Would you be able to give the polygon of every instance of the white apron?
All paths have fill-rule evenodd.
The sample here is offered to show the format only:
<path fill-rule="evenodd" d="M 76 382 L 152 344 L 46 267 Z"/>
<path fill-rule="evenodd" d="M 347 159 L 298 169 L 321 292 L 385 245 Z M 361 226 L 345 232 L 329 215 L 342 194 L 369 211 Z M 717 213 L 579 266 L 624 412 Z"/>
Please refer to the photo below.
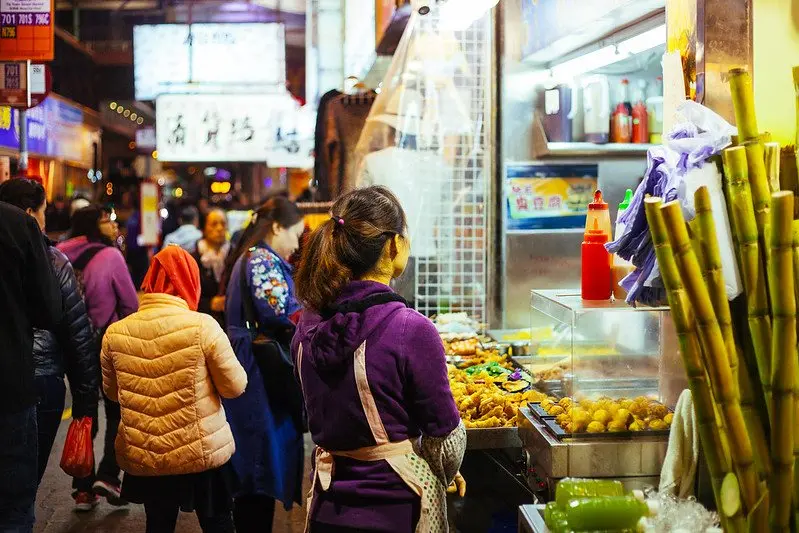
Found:
<path fill-rule="evenodd" d="M 365 355 L 366 345 L 365 342 L 355 351 L 354 364 L 355 378 L 360 400 L 376 445 L 351 451 L 341 452 L 330 452 L 318 446 L 315 450 L 315 466 L 312 478 L 312 486 L 306 503 L 307 507 L 306 533 L 310 530 L 310 516 L 312 508 L 315 484 L 318 479 L 321 490 L 325 491 L 329 489 L 334 473 L 334 455 L 366 462 L 385 460 L 410 489 L 421 498 L 421 514 L 415 530 L 416 533 L 448 533 L 446 506 L 446 487 L 433 473 L 427 462 L 415 452 L 412 441 L 389 442 L 386 431 L 381 419 L 367 380 Z M 301 370 L 303 348 L 300 342 L 297 358 L 297 368 L 302 388 Z"/>

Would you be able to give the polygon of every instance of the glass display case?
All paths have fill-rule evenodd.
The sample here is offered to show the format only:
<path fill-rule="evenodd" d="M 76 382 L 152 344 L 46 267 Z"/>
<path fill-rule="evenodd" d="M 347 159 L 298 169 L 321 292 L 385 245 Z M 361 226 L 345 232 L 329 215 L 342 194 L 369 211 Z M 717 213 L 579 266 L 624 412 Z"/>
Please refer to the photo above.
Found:
<path fill-rule="evenodd" d="M 537 382 L 540 389 L 558 398 L 568 396 L 577 401 L 605 397 L 612 399 L 646 397 L 673 409 L 680 393 L 688 385 L 679 355 L 676 336 L 667 307 L 630 307 L 623 301 L 582 301 L 578 290 L 534 290 L 531 301 L 532 341 L 529 360 L 529 371 Z"/>

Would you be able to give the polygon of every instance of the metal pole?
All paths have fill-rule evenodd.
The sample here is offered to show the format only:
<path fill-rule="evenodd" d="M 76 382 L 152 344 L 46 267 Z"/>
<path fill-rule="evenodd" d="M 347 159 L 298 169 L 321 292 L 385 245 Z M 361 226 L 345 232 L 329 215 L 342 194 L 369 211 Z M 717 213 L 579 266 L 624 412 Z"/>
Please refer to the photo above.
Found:
<path fill-rule="evenodd" d="M 18 168 L 20 174 L 26 173 L 28 169 L 28 132 L 26 115 L 28 110 L 23 108 L 19 110 L 18 120 L 19 118 L 19 126 L 20 138 L 19 143 L 20 147 L 19 152 L 19 163 Z"/>

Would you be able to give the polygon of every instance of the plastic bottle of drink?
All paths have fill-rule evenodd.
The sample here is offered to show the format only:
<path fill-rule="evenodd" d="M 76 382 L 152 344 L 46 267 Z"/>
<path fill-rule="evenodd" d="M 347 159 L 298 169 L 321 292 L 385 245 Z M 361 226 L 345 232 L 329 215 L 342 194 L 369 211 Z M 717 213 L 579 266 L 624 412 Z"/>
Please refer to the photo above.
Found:
<path fill-rule="evenodd" d="M 616 480 L 592 479 L 565 478 L 558 483 L 556 489 L 556 502 L 557 506 L 564 510 L 570 500 L 589 497 L 610 496 L 620 496 L 624 495 L 624 488 L 621 482 Z"/>
<path fill-rule="evenodd" d="M 629 89 L 629 79 L 622 79 L 616 106 L 611 117 L 611 132 L 612 142 L 617 143 L 630 143 L 632 140 L 632 106 L 630 102 Z"/>
<path fill-rule="evenodd" d="M 645 101 L 646 82 L 642 79 L 632 108 L 632 143 L 644 144 L 649 142 L 648 111 L 647 105 Z"/>

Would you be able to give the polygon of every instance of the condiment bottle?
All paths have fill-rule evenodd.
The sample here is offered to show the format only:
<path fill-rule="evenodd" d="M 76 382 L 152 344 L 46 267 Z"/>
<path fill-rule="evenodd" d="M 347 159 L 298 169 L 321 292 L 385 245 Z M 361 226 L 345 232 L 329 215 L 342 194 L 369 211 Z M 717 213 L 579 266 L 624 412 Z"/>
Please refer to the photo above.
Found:
<path fill-rule="evenodd" d="M 635 102 L 632 107 L 632 143 L 644 144 L 649 142 L 648 111 L 645 101 L 646 82 L 642 79 L 641 81 Z"/>
<path fill-rule="evenodd" d="M 600 227 L 598 218 L 593 218 L 593 227 L 585 232 L 584 240 L 581 246 L 581 295 L 584 300 L 609 300 L 612 294 L 611 285 L 611 254 L 606 250 L 605 245 L 608 241 L 608 234 Z"/>
<path fill-rule="evenodd" d="M 608 204 L 604 200 L 601 191 L 597 190 L 594 194 L 594 199 L 588 206 L 588 211 L 585 229 L 588 231 L 594 227 L 593 219 L 597 219 L 600 228 L 607 235 L 608 241 L 612 240 L 613 236 Z"/>
<path fill-rule="evenodd" d="M 612 261 L 612 287 L 614 298 L 619 299 L 626 299 L 626 291 L 620 286 L 620 282 L 635 269 L 634 265 L 630 262 L 614 254 Z M 632 189 L 627 189 L 623 200 L 619 205 L 616 220 L 614 236 L 614 240 L 619 240 L 626 229 L 626 225 L 620 221 L 621 217 L 628 208 L 632 199 L 633 193 Z"/>
<path fill-rule="evenodd" d="M 619 143 L 630 143 L 632 140 L 632 106 L 630 102 L 629 91 L 629 80 L 622 78 L 617 104 L 613 112 L 611 119 L 611 132 L 612 142 Z"/>

